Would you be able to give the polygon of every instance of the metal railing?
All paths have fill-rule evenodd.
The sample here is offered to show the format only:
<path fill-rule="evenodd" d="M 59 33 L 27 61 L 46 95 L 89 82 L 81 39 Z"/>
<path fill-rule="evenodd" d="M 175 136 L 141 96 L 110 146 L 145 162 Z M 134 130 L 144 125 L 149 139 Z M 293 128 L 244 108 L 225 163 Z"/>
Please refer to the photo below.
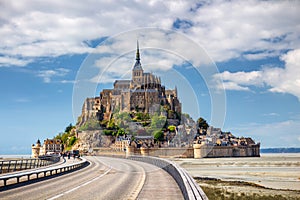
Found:
<path fill-rule="evenodd" d="M 1 160 L 0 163 L 0 174 L 7 173 L 24 170 L 29 169 L 31 169 L 46 166 L 53 164 L 59 161 L 60 159 L 60 157 L 48 156 L 43 156 L 45 157 L 41 157 L 38 159 L 23 159 L 5 160 Z"/>
<path fill-rule="evenodd" d="M 38 179 L 43 177 L 43 178 L 54 175 L 56 174 L 69 172 L 78 169 L 87 165 L 88 163 L 87 159 L 81 158 L 81 161 L 76 163 L 72 163 L 67 165 L 60 165 L 44 168 L 40 168 L 33 170 L 28 170 L 15 173 L 0 175 L 0 181 L 3 181 L 3 185 L 2 187 L 6 187 L 8 184 L 8 180 L 13 179 L 17 180 L 13 182 L 9 184 L 14 184 L 22 182 L 29 181 L 35 178 Z M 20 179 L 24 176 L 23 180 Z M 1 186 L 0 185 L 0 189 L 1 191 Z"/>

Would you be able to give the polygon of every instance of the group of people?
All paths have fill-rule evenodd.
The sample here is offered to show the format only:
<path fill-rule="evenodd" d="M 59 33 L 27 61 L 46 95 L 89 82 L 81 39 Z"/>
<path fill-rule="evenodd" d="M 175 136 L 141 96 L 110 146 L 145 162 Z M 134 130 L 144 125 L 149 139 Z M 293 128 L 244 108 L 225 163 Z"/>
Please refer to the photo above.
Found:
<path fill-rule="evenodd" d="M 72 156 L 74 160 L 77 156 L 78 159 L 80 156 L 79 151 L 75 150 L 71 151 L 68 151 L 63 153 L 62 156 L 64 157 L 68 157 L 69 160 L 71 157 Z"/>

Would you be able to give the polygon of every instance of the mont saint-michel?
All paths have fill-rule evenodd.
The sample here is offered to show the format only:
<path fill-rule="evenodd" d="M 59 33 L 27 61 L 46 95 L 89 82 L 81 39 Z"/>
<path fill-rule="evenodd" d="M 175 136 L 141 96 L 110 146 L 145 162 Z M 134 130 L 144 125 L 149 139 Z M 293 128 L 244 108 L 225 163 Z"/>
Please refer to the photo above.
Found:
<path fill-rule="evenodd" d="M 115 80 L 112 89 L 104 89 L 100 92 L 99 96 L 87 98 L 84 102 L 82 108 L 82 112 L 78 119 L 76 126 L 71 126 L 67 127 L 65 133 L 57 135 L 53 141 L 48 139 L 44 141 L 44 145 L 42 147 L 39 140 L 32 148 L 34 157 L 49 152 L 57 151 L 60 153 L 67 150 L 78 150 L 83 153 L 103 154 L 134 155 L 166 156 L 195 158 L 210 157 L 237 157 L 260 156 L 260 143 L 255 143 L 250 137 L 236 137 L 230 132 L 224 132 L 220 129 L 209 125 L 204 118 L 200 117 L 195 122 L 188 114 L 182 113 L 182 104 L 178 95 L 176 86 L 172 89 L 167 89 L 162 83 L 161 78 L 153 73 L 145 72 L 142 65 L 139 45 L 137 42 L 136 57 L 135 62 L 132 68 L 130 80 Z"/>
<path fill-rule="evenodd" d="M 125 112 L 150 114 L 159 113 L 161 106 L 164 107 L 165 111 L 169 111 L 164 115 L 169 119 L 175 119 L 179 120 L 179 116 L 181 113 L 181 104 L 177 97 L 177 89 L 171 90 L 166 90 L 165 86 L 161 85 L 161 78 L 151 73 L 144 72 L 140 59 L 140 54 L 138 45 L 137 43 L 136 60 L 132 70 L 132 80 L 116 80 L 113 85 L 114 89 L 105 89 L 100 93 L 100 97 L 88 98 L 85 102 L 82 111 L 82 115 L 79 121 L 79 126 L 85 123 L 90 117 L 95 117 L 100 121 L 105 120 L 109 120 L 112 118 L 112 114 L 118 112 L 120 113 Z"/>

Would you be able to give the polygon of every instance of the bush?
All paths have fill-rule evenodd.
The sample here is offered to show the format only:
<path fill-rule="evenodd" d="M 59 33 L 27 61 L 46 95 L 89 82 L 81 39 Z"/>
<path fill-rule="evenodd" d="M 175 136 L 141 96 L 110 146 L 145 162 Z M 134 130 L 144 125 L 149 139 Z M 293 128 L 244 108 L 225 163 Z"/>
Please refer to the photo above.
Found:
<path fill-rule="evenodd" d="M 114 131 L 112 130 L 103 130 L 103 132 L 106 136 L 110 136 L 114 135 Z"/>
<path fill-rule="evenodd" d="M 168 130 L 171 132 L 175 132 L 176 128 L 176 126 L 172 125 L 168 127 Z"/>
<path fill-rule="evenodd" d="M 161 131 L 156 131 L 154 134 L 154 139 L 157 141 L 164 141 L 164 133 Z"/>
<path fill-rule="evenodd" d="M 68 146 L 73 146 L 74 144 L 77 140 L 78 139 L 74 136 L 73 136 L 69 139 L 69 143 Z"/>

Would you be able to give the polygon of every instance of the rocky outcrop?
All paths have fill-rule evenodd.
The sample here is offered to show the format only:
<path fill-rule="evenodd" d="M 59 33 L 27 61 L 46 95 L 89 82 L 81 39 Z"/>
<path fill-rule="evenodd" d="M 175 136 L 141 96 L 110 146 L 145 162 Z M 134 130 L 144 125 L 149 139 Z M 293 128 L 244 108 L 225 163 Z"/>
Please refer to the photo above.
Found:
<path fill-rule="evenodd" d="M 92 131 L 83 131 L 78 133 L 78 137 L 79 139 L 74 148 L 83 151 L 88 151 L 94 149 L 92 148 L 106 147 L 110 147 L 110 145 L 114 142 L 114 138 L 111 136 L 109 136 L 103 135 L 103 131 L 101 130 L 96 130 Z"/>
<path fill-rule="evenodd" d="M 82 112 L 80 116 L 78 117 L 77 126 L 81 126 L 90 119 L 94 118 L 96 119 L 100 118 L 98 116 L 99 108 L 97 106 L 97 99 L 95 98 L 87 98 L 84 102 L 83 106 L 82 107 Z"/>

